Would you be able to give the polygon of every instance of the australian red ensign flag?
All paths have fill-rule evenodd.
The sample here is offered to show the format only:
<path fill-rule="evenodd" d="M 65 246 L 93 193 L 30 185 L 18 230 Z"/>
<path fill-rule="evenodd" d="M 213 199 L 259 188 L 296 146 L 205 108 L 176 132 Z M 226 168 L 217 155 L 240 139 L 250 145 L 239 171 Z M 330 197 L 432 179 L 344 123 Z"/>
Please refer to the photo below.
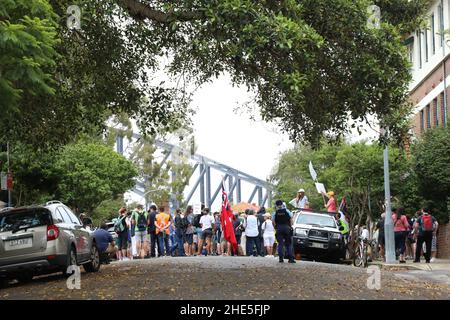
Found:
<path fill-rule="evenodd" d="M 221 224 L 223 229 L 224 237 L 231 245 L 233 249 L 233 252 L 237 253 L 237 247 L 238 247 L 235 235 L 233 224 L 233 213 L 231 209 L 228 201 L 228 197 L 224 187 L 224 183 L 222 181 L 222 205 L 221 220 Z"/>

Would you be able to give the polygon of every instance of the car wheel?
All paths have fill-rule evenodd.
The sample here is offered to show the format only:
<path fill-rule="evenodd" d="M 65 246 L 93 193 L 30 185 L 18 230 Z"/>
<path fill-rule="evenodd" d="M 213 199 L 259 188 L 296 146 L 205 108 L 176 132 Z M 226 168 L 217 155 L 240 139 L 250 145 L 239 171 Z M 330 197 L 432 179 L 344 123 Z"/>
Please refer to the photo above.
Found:
<path fill-rule="evenodd" d="M 83 265 L 84 268 L 86 272 L 98 272 L 100 268 L 100 255 L 98 249 L 95 244 L 92 244 L 90 258 L 90 262 L 87 263 Z"/>
<path fill-rule="evenodd" d="M 30 272 L 26 272 L 22 274 L 18 276 L 17 275 L 17 280 L 21 283 L 27 283 L 31 282 L 34 276 L 34 274 Z"/>
<path fill-rule="evenodd" d="M 69 253 L 68 253 L 65 266 L 63 266 L 63 274 L 67 277 L 71 276 L 73 273 L 74 272 L 68 273 L 67 272 L 68 268 L 73 265 L 77 266 L 78 265 L 77 260 L 76 252 L 74 248 L 71 246 Z"/>

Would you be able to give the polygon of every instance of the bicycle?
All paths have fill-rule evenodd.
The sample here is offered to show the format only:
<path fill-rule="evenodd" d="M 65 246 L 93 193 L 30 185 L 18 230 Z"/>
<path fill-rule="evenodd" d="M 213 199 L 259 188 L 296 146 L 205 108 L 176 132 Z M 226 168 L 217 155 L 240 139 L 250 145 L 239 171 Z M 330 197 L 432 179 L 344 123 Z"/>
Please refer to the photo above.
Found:
<path fill-rule="evenodd" d="M 361 267 L 365 268 L 368 266 L 369 254 L 369 246 L 372 250 L 374 240 L 369 240 L 366 238 L 358 237 L 356 241 L 356 246 L 354 252 L 353 259 L 353 265 L 357 267 Z"/>

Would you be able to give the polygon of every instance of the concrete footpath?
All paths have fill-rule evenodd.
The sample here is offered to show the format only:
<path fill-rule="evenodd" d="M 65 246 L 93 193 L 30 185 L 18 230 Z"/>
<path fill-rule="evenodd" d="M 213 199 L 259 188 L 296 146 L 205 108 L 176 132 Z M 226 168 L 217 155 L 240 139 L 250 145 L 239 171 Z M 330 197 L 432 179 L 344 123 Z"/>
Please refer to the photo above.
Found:
<path fill-rule="evenodd" d="M 411 270 L 434 271 L 450 271 L 450 259 L 435 259 L 432 263 L 427 263 L 423 260 L 419 263 L 415 263 L 411 260 L 407 260 L 407 262 L 403 264 L 397 263 L 393 264 L 389 264 L 381 261 L 374 261 L 369 263 L 369 265 L 376 265 L 380 267 L 385 270 L 395 270 L 393 271 L 402 270 Z"/>

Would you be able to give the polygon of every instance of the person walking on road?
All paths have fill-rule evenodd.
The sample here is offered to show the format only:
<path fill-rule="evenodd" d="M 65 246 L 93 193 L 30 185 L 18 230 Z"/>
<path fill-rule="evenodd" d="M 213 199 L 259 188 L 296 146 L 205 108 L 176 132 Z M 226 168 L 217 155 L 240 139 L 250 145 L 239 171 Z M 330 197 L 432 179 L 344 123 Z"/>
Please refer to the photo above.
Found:
<path fill-rule="evenodd" d="M 170 230 L 169 230 L 171 223 L 170 219 L 170 215 L 164 212 L 164 208 L 162 205 L 159 209 L 159 213 L 157 214 L 155 219 L 156 233 L 158 241 L 158 257 L 161 257 L 165 255 L 169 255 L 170 248 L 169 247 L 169 240 Z"/>
<path fill-rule="evenodd" d="M 414 262 L 416 263 L 420 262 L 420 260 L 423 243 L 425 243 L 426 249 L 424 254 L 425 256 L 426 263 L 430 263 L 431 255 L 431 251 L 433 235 L 436 231 L 438 226 L 437 220 L 430 214 L 430 210 L 427 208 L 422 208 L 422 216 L 419 217 L 415 223 L 415 233 L 417 237 L 416 253 Z"/>
<path fill-rule="evenodd" d="M 255 216 L 254 210 L 250 209 L 246 212 L 247 216 L 244 223 L 245 234 L 246 236 L 246 256 L 253 256 L 254 245 L 256 247 L 257 255 L 259 256 L 261 255 L 261 251 L 259 235 L 258 226 L 258 220 Z"/>
<path fill-rule="evenodd" d="M 309 205 L 307 196 L 305 194 L 305 190 L 302 188 L 298 190 L 296 198 L 293 199 L 288 203 L 291 204 L 294 208 L 299 209 L 305 209 L 309 208 Z"/>
<path fill-rule="evenodd" d="M 156 248 L 157 242 L 156 229 L 155 220 L 156 222 L 157 208 L 154 204 L 150 206 L 150 207 L 147 219 L 148 219 L 148 230 L 147 228 L 150 245 L 150 257 L 156 257 Z"/>
<path fill-rule="evenodd" d="M 407 263 L 404 256 L 406 248 L 406 238 L 408 234 L 409 228 L 409 223 L 403 208 L 398 208 L 397 210 L 393 210 L 392 218 L 394 226 L 395 243 L 395 247 L 399 254 L 399 263 Z"/>
<path fill-rule="evenodd" d="M 284 262 L 284 254 L 283 250 L 286 246 L 287 255 L 290 263 L 296 263 L 293 256 L 292 247 L 292 219 L 293 215 L 285 206 L 281 200 L 276 200 L 276 210 L 273 215 L 273 219 L 275 226 L 276 233 L 276 237 L 278 244 L 278 248 L 279 262 L 282 263 Z"/>
<path fill-rule="evenodd" d="M 263 223 L 261 228 L 263 233 L 264 245 L 266 248 L 267 253 L 267 257 L 274 257 L 273 254 L 273 247 L 275 240 L 275 231 L 271 217 L 270 213 L 266 213 L 264 216 L 265 221 Z"/>
<path fill-rule="evenodd" d="M 144 259 L 146 255 L 146 251 L 148 246 L 147 239 L 147 213 L 143 209 L 143 205 L 138 205 L 136 209 L 132 214 L 132 220 L 135 227 L 136 247 L 137 255 L 142 259 Z"/>

